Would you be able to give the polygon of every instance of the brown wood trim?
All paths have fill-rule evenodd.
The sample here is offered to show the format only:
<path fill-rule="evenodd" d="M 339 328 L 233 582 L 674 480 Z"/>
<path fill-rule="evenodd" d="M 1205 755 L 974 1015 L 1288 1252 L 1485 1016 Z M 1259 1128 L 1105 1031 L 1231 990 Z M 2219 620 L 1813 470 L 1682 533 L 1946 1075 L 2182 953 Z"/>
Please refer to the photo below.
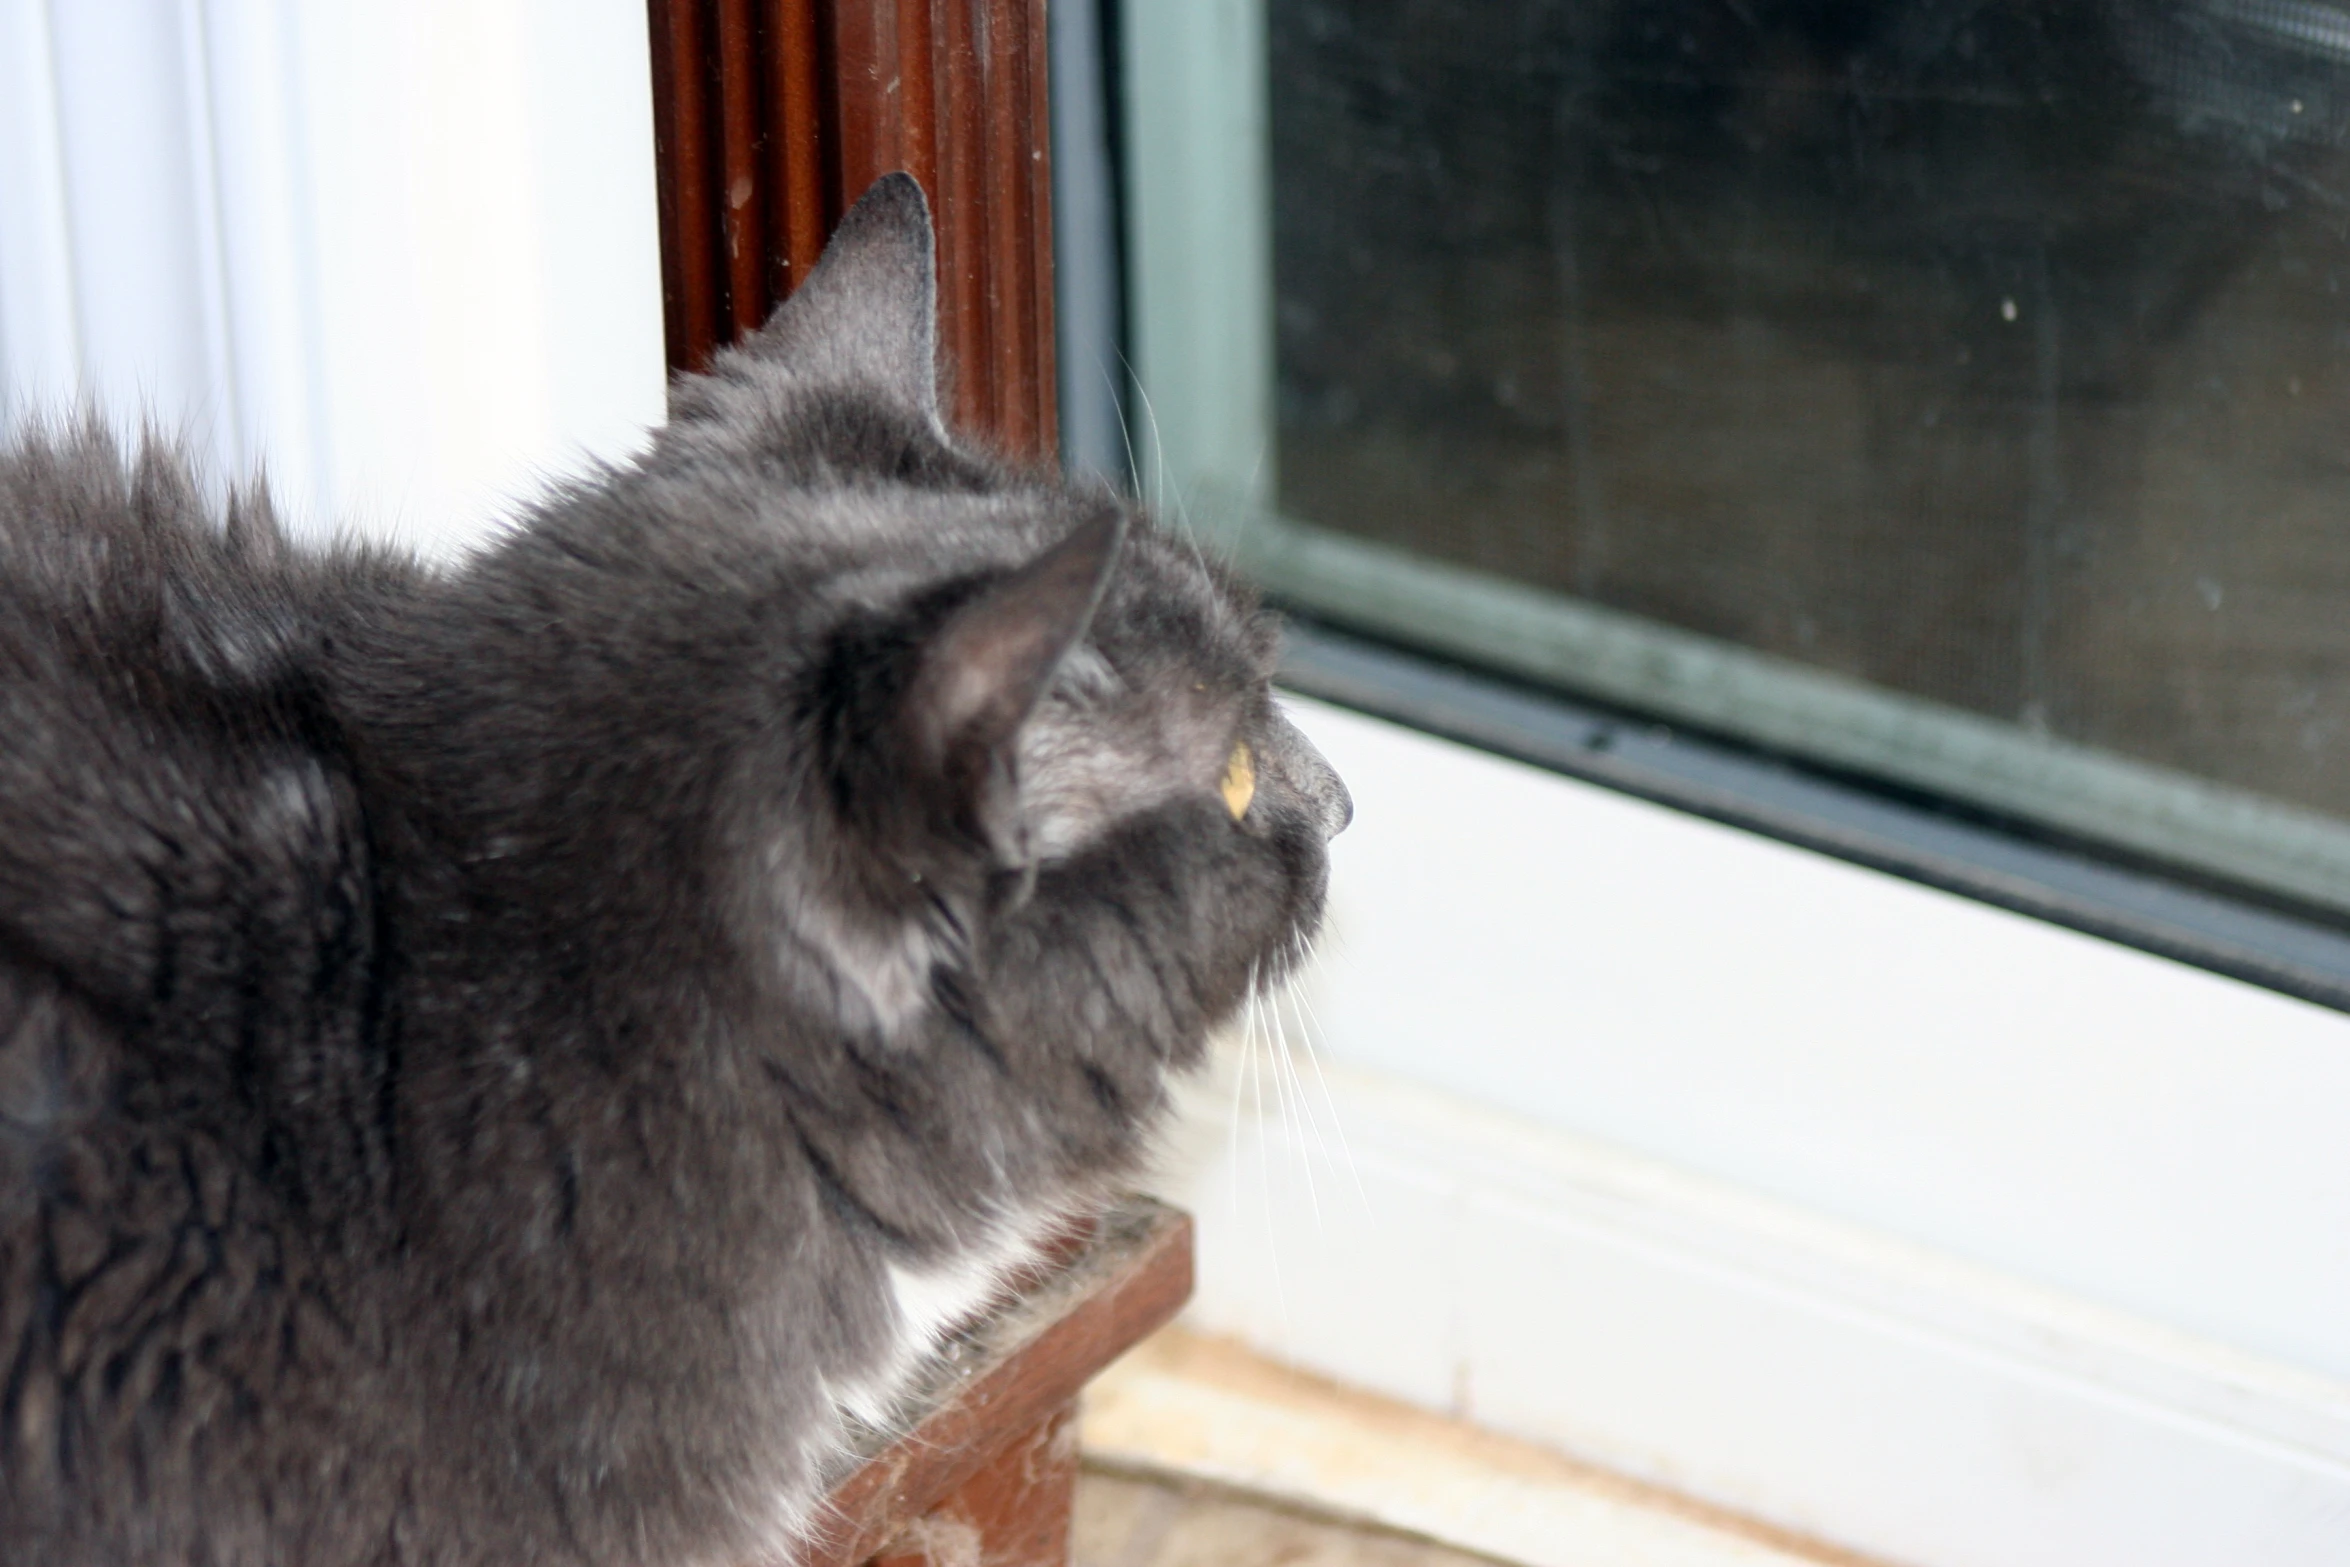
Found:
<path fill-rule="evenodd" d="M 1080 1446 L 1079 1409 L 1073 1400 L 1003 1449 L 950 1496 L 907 1526 L 867 1567 L 1057 1567 L 1071 1567 L 1071 1538 Z"/>
<path fill-rule="evenodd" d="M 758 45 L 753 29 L 754 0 L 715 0 L 719 115 L 719 217 L 732 336 L 754 329 L 765 319 L 768 300 L 765 210 L 770 181 L 761 177 L 761 145 L 766 131 Z"/>
<path fill-rule="evenodd" d="M 650 35 L 653 76 L 658 203 L 663 261 L 665 330 L 673 370 L 679 363 L 679 345 L 710 344 L 718 339 L 715 308 L 719 295 L 709 276 L 712 260 L 710 227 L 699 219 L 711 206 L 704 154 L 709 138 L 705 72 L 697 66 L 703 54 L 700 0 L 665 0 L 652 8 Z"/>
<path fill-rule="evenodd" d="M 782 0 L 776 9 L 776 25 L 767 38 L 767 69 L 780 94 L 777 122 L 780 134 L 770 141 L 771 167 L 767 173 L 784 217 L 773 292 L 786 296 L 819 258 L 828 229 L 820 153 L 823 94 L 818 74 L 819 40 L 816 0 Z"/>
<path fill-rule="evenodd" d="M 958 1344 L 906 1433 L 869 1454 L 831 1493 L 826 1512 L 832 1524 L 796 1558 L 795 1567 L 854 1567 L 891 1545 L 906 1527 L 967 1486 L 1011 1449 L 1056 1426 L 1059 1415 L 1102 1367 L 1173 1317 L 1190 1295 L 1193 1281 L 1193 1237 L 1190 1216 L 1143 1198 L 1113 1210 L 1063 1266 L 1027 1286 L 1013 1303 Z"/>
<path fill-rule="evenodd" d="M 930 197 L 939 238 L 941 389 L 956 427 L 1017 458 L 1047 459 L 1058 451 L 1053 334 L 1046 0 L 649 0 L 668 359 L 674 370 L 699 368 L 716 348 L 758 324 L 806 273 L 838 218 L 876 177 L 901 168 L 914 174 Z"/>

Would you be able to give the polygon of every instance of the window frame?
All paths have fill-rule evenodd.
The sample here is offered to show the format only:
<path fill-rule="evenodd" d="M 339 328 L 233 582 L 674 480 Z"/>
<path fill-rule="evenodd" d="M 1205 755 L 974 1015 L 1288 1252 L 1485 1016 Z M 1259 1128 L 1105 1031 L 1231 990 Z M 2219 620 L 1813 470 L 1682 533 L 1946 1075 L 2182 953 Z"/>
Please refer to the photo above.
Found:
<path fill-rule="evenodd" d="M 1058 451 L 1048 45 L 1044 0 L 898 0 L 888 7 L 848 0 L 648 0 L 668 357 L 673 372 L 700 368 L 714 349 L 756 328 L 809 271 L 845 210 L 881 175 L 910 171 L 929 197 L 936 232 L 942 393 L 950 422 L 1018 459 L 1044 459 Z"/>

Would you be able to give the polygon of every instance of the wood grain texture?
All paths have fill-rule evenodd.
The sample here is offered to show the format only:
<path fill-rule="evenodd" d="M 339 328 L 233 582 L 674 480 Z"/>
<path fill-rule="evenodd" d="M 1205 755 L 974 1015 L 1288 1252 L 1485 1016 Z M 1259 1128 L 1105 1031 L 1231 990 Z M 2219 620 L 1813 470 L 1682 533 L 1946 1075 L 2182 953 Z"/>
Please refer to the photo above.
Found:
<path fill-rule="evenodd" d="M 1475 1554 L 1363 1524 L 1318 1516 L 1286 1502 L 1275 1502 L 1184 1477 L 1109 1472 L 1090 1464 L 1076 1487 L 1070 1556 L 1071 1567 L 1494 1567 L 1515 1559 Z M 1592 1556 L 1588 1567 L 1621 1567 L 1628 1562 L 1657 1567 L 1659 1557 Z"/>
<path fill-rule="evenodd" d="M 702 0 L 663 0 L 652 7 L 650 37 L 654 95 L 658 200 L 663 260 L 665 332 L 672 369 L 678 368 L 680 344 L 711 344 L 720 339 L 716 313 L 723 291 L 712 285 L 714 232 L 705 217 L 714 208 L 705 153 L 712 139 L 709 123 L 710 76 L 704 43 L 706 28 Z"/>
<path fill-rule="evenodd" d="M 1009 1305 L 952 1344 L 898 1438 L 876 1446 L 828 1497 L 830 1524 L 792 1567 L 852 1567 L 877 1560 L 918 1561 L 951 1539 L 993 1541 L 984 1560 L 1014 1564 L 1065 1560 L 1070 1487 L 1074 1475 L 1073 1406 L 1080 1388 L 1112 1360 L 1174 1316 L 1192 1291 L 1192 1224 L 1187 1214 L 1139 1198 L 1111 1212 L 1069 1260 L 1027 1285 Z M 930 1541 L 917 1526 L 927 1519 L 938 1525 Z M 1062 1556 L 1036 1555 L 1057 1539 Z M 1025 1494 L 1015 1482 L 1025 1476 L 1035 1485 Z"/>
<path fill-rule="evenodd" d="M 812 267 L 824 236 L 876 177 L 903 168 L 920 180 L 932 203 L 939 247 L 941 388 L 951 423 L 1014 458 L 1049 459 L 1058 448 L 1053 343 L 1046 0 L 650 0 L 668 362 L 675 371 L 699 368 L 716 348 L 760 323 Z"/>
<path fill-rule="evenodd" d="M 1079 1458 L 1079 1410 L 1074 1400 L 1006 1446 L 951 1495 L 908 1526 L 867 1567 L 1069 1567 Z"/>

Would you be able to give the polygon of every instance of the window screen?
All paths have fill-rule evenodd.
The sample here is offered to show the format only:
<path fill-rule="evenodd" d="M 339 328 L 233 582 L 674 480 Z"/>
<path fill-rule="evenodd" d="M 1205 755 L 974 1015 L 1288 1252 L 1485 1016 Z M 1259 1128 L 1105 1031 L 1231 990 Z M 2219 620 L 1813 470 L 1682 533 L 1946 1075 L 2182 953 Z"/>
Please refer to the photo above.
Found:
<path fill-rule="evenodd" d="M 2350 899 L 2350 10 L 2287 0 L 1785 3 L 1768 0 L 1265 0 L 1273 418 L 1264 567 L 1291 600 L 1405 638 L 2338 910 Z"/>

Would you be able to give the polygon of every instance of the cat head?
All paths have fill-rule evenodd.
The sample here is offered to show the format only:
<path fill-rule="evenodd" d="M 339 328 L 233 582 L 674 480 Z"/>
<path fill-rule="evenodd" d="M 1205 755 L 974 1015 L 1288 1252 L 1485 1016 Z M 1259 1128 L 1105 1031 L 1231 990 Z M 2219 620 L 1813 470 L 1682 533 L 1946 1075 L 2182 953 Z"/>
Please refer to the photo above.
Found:
<path fill-rule="evenodd" d="M 1002 988 L 1037 983 L 1039 931 L 1072 954 L 1148 936 L 1161 995 L 1119 1001 L 1160 1018 L 1171 1036 L 1196 1035 L 1301 952 L 1321 915 L 1326 843 L 1352 812 L 1341 782 L 1272 700 L 1278 630 L 1247 589 L 1197 546 L 1111 492 L 1005 466 L 951 436 L 938 411 L 932 229 L 919 185 L 893 174 L 849 212 L 816 270 L 762 329 L 674 388 L 671 421 L 646 471 L 695 495 L 737 494 L 735 532 L 767 530 L 766 548 L 791 562 L 774 610 L 795 626 L 771 678 L 790 698 L 745 767 L 746 787 L 773 802 L 740 848 L 773 899 L 782 967 L 796 987 L 887 1036 L 948 1005 L 1000 1001 Z"/>

